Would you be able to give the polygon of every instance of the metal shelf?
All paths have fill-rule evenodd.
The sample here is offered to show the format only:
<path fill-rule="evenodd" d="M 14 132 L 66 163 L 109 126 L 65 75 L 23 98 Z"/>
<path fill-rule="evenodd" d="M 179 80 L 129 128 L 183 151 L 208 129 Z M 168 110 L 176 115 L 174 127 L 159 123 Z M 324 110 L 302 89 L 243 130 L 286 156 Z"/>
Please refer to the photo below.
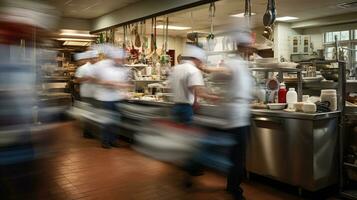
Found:
<path fill-rule="evenodd" d="M 269 72 L 295 72 L 295 73 L 303 71 L 301 69 L 293 68 L 277 68 L 279 67 L 273 68 L 269 68 L 259 67 L 256 67 L 252 68 L 248 68 L 252 71 L 256 71 Z"/>

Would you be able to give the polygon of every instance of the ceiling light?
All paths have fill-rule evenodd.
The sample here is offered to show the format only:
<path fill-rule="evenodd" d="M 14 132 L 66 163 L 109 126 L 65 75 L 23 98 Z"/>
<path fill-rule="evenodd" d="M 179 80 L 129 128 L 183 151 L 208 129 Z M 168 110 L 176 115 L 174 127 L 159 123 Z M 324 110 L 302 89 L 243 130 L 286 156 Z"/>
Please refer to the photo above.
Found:
<path fill-rule="evenodd" d="M 190 27 L 184 27 L 180 26 L 168 25 L 168 29 L 173 30 L 187 30 L 192 28 Z M 156 27 L 156 28 L 160 29 L 164 29 L 167 27 L 163 25 L 159 25 L 157 26 Z"/>
<path fill-rule="evenodd" d="M 89 32 L 89 31 L 72 30 L 69 29 L 63 29 L 59 30 L 61 31 L 59 35 L 67 36 L 82 37 L 98 37 L 95 35 L 91 35 Z"/>
<path fill-rule="evenodd" d="M 60 35 L 67 36 L 72 36 L 87 37 L 98 37 L 95 35 L 88 34 L 74 33 L 60 33 Z"/>
<path fill-rule="evenodd" d="M 237 14 L 229 15 L 232 17 L 244 18 L 245 17 L 245 13 L 241 13 Z M 256 13 L 251 13 L 251 17 L 252 16 L 256 15 Z"/>
<path fill-rule="evenodd" d="M 286 16 L 282 17 L 280 17 L 276 18 L 276 21 L 287 21 L 299 19 L 298 17 Z"/>
<path fill-rule="evenodd" d="M 95 40 L 92 39 L 83 39 L 69 38 L 56 38 L 57 40 L 62 41 L 81 41 L 90 42 Z"/>
<path fill-rule="evenodd" d="M 63 43 L 63 46 L 90 46 L 91 43 L 89 42 L 85 42 L 71 41 L 67 41 Z"/>

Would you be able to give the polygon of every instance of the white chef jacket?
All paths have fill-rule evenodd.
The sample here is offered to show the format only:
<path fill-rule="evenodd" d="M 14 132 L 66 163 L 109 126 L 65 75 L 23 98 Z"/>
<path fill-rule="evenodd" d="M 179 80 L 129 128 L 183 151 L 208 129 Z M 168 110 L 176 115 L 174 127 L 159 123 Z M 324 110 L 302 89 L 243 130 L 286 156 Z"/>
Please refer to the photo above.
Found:
<path fill-rule="evenodd" d="M 80 78 L 88 77 L 89 76 L 93 76 L 94 71 L 94 67 L 91 63 L 87 62 L 87 63 L 83 65 L 78 68 L 75 74 L 75 77 Z M 91 98 L 93 97 L 93 93 L 95 89 L 95 85 L 90 83 L 88 83 L 84 82 L 80 84 L 80 96 L 83 97 Z"/>
<path fill-rule="evenodd" d="M 191 61 L 187 61 L 185 60 L 182 64 L 176 65 L 173 69 L 170 75 L 169 80 L 173 95 L 173 102 L 178 103 L 184 103 L 191 104 L 191 106 L 194 102 L 194 94 L 189 88 L 193 86 L 204 86 L 204 84 L 203 77 L 201 72 Z"/>
<path fill-rule="evenodd" d="M 225 60 L 225 67 L 228 67 L 232 73 L 232 77 L 229 81 L 228 86 L 227 98 L 228 102 L 224 103 L 224 109 L 226 109 L 227 117 L 227 123 L 225 128 L 234 128 L 246 126 L 250 126 L 250 101 L 252 98 L 251 94 L 253 82 L 250 71 L 249 71 L 247 62 L 238 56 Z"/>
<path fill-rule="evenodd" d="M 130 70 L 127 68 L 123 66 L 117 66 L 113 61 L 109 59 L 104 59 L 106 60 L 99 61 L 95 66 L 95 71 L 94 73 L 96 78 L 103 81 L 108 81 L 127 82 L 129 78 L 129 74 Z M 122 100 L 126 98 L 126 96 L 125 92 L 119 89 L 115 89 L 106 87 L 101 85 L 98 85 L 95 92 L 94 93 L 94 97 L 96 100 L 103 101 L 118 101 Z"/>

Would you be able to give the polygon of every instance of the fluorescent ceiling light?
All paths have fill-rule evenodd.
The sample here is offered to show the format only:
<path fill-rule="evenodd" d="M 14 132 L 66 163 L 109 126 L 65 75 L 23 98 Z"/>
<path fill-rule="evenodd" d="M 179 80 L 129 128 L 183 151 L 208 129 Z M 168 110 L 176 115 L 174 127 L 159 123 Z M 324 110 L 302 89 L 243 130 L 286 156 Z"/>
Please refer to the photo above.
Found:
<path fill-rule="evenodd" d="M 180 26 L 168 25 L 168 29 L 173 30 L 187 30 L 192 28 L 190 27 L 184 27 Z M 162 25 L 157 25 L 156 28 L 161 29 L 163 29 L 167 27 L 163 25 Z"/>
<path fill-rule="evenodd" d="M 69 38 L 57 38 L 57 40 L 62 41 L 83 41 L 90 42 L 95 40 L 93 39 L 83 39 Z"/>
<path fill-rule="evenodd" d="M 59 35 L 67 36 L 71 36 L 86 37 L 98 37 L 95 35 L 91 35 L 89 32 L 89 31 L 72 30 L 66 29 L 62 29 L 59 31 L 61 31 Z"/>
<path fill-rule="evenodd" d="M 286 16 L 282 17 L 279 17 L 275 19 L 278 21 L 287 21 L 299 19 L 298 17 Z"/>
<path fill-rule="evenodd" d="M 90 46 L 90 42 L 85 42 L 71 41 L 67 41 L 63 43 L 63 46 Z"/>
<path fill-rule="evenodd" d="M 244 14 L 246 13 L 241 13 L 237 14 L 229 15 L 232 17 L 244 18 L 245 17 Z M 252 16 L 256 15 L 256 13 L 251 13 L 251 17 Z"/>
<path fill-rule="evenodd" d="M 86 34 L 76 33 L 60 33 L 60 35 L 65 36 L 72 36 L 87 37 L 98 37 L 95 35 Z"/>

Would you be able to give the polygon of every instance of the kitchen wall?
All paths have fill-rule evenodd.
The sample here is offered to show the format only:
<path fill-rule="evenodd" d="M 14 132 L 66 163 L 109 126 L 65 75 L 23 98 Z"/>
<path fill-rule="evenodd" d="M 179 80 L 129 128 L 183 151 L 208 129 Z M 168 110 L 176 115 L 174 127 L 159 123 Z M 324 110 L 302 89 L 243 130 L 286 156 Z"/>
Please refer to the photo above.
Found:
<path fill-rule="evenodd" d="M 136 3 L 131 4 L 125 7 L 102 16 L 98 18 L 93 20 L 92 25 L 92 31 L 94 31 L 102 29 L 133 20 L 140 18 L 145 17 L 180 7 L 192 4 L 196 4 L 202 2 L 210 2 L 206 0 L 146 0 L 144 1 L 140 1 Z"/>
<path fill-rule="evenodd" d="M 278 58 L 280 60 L 281 57 L 286 58 L 284 59 L 290 60 L 290 53 L 291 55 L 290 47 L 289 36 L 298 35 L 299 35 L 303 32 L 300 30 L 295 30 L 291 28 L 291 24 L 287 23 L 282 23 L 280 22 L 275 24 L 274 31 L 274 48 L 273 46 L 274 54 L 274 58 Z"/>

